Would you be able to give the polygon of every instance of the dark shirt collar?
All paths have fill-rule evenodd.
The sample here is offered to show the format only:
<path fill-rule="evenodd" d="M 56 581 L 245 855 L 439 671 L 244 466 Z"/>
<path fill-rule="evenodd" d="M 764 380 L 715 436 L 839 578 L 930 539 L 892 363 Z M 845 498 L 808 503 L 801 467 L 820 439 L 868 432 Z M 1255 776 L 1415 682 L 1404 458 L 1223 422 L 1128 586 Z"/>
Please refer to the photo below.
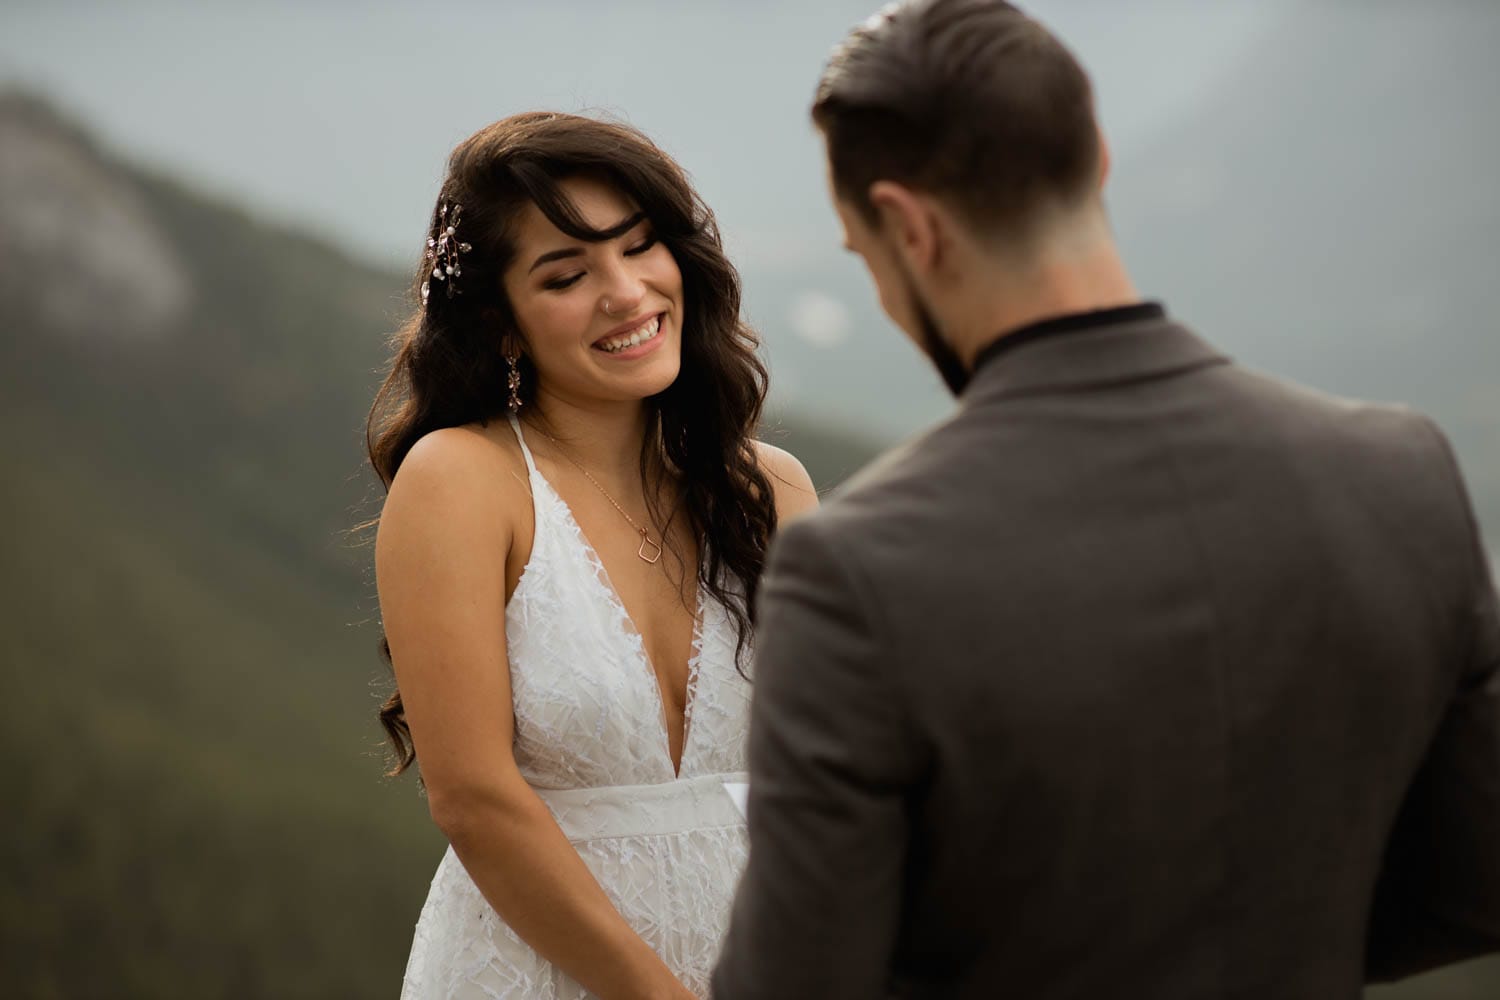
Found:
<path fill-rule="evenodd" d="M 1063 315 L 1032 323 L 1002 335 L 981 350 L 977 356 L 973 368 L 976 373 L 997 357 L 1028 343 L 1056 335 L 1092 331 L 1141 321 L 1166 319 L 1166 309 L 1158 302 L 1151 301 L 1125 306 Z"/>

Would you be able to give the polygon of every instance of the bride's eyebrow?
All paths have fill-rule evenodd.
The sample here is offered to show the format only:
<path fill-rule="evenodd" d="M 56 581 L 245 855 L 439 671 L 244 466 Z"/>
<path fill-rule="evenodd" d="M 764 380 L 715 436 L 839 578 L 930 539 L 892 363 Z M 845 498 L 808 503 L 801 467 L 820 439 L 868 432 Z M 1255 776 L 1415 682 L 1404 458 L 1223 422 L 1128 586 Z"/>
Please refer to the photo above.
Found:
<path fill-rule="evenodd" d="M 599 242 L 617 238 L 627 233 L 647 217 L 644 212 L 637 212 L 611 227 L 597 233 Z M 544 253 L 537 257 L 529 269 L 528 274 L 544 264 L 557 260 L 583 255 L 584 249 L 580 246 L 573 246 Z"/>

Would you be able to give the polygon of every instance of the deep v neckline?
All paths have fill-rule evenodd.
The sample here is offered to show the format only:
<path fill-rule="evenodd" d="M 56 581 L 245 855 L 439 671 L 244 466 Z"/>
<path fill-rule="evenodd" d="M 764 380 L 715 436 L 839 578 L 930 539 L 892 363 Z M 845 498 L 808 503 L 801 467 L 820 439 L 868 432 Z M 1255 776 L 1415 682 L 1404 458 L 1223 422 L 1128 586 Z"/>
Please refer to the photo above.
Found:
<path fill-rule="evenodd" d="M 529 471 L 558 504 L 569 525 L 577 537 L 587 560 L 595 569 L 595 575 L 608 600 L 616 611 L 622 634 L 637 647 L 640 665 L 655 695 L 666 763 L 674 780 L 680 778 L 688 756 L 693 710 L 696 699 L 697 675 L 703 640 L 704 598 L 702 583 L 695 586 L 694 614 L 685 681 L 681 755 L 675 763 L 672 759 L 671 738 L 666 711 L 667 697 L 662 684 L 662 678 L 648 649 L 644 634 L 627 607 L 606 566 L 566 501 L 537 466 L 516 420 L 513 424 L 528 459 Z"/>

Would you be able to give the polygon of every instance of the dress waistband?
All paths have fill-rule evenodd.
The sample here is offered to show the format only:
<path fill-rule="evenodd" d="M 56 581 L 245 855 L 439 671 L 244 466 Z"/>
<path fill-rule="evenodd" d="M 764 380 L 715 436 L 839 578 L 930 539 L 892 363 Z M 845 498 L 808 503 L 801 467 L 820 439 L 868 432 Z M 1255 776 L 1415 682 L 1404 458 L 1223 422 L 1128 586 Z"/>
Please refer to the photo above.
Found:
<path fill-rule="evenodd" d="M 548 807 L 571 842 L 611 838 L 678 834 L 697 830 L 745 826 L 745 820 L 724 784 L 748 781 L 744 772 L 681 778 L 657 784 L 550 790 L 536 789 L 537 794 Z"/>

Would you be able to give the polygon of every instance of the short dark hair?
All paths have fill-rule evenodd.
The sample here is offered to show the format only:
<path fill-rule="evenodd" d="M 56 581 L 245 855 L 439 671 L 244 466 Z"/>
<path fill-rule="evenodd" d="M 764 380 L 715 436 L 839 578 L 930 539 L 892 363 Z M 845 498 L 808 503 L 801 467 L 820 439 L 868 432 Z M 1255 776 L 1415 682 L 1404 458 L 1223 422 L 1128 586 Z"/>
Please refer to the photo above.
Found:
<path fill-rule="evenodd" d="M 874 223 L 876 216 L 867 192 L 874 181 L 889 180 L 943 197 L 969 216 L 978 231 L 1025 238 L 1047 208 L 1072 208 L 1096 192 L 1101 152 L 1090 80 L 1074 56 L 1048 29 L 1011 4 L 997 0 L 908 0 L 889 6 L 851 33 L 833 54 L 819 82 L 811 117 L 825 137 L 835 191 Z"/>

